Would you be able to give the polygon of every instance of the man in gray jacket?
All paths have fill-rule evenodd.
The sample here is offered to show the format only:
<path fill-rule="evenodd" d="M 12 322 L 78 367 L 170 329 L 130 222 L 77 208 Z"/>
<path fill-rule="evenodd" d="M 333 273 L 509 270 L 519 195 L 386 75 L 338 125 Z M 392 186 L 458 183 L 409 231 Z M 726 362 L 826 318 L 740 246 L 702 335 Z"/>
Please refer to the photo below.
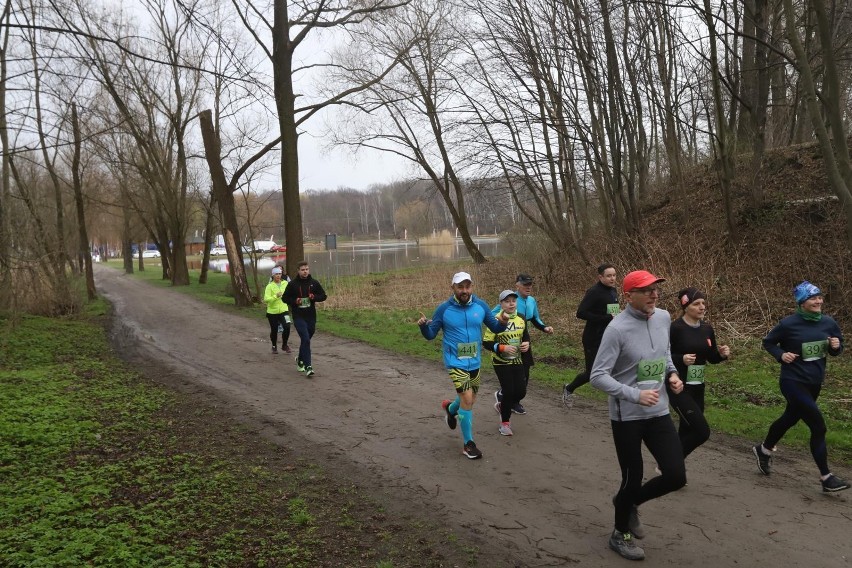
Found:
<path fill-rule="evenodd" d="M 659 297 L 658 284 L 665 280 L 641 269 L 626 275 L 622 284 L 626 302 L 625 310 L 615 317 L 605 331 L 591 373 L 591 384 L 609 395 L 608 399 L 611 423 L 617 455 L 622 474 L 622 483 L 613 501 L 615 509 L 615 527 L 609 541 L 609 547 L 627 559 L 640 560 L 644 558 L 644 551 L 633 539 L 646 536 L 638 517 L 638 505 L 681 488 L 686 482 L 683 452 L 677 432 L 669 414 L 669 404 L 664 382 L 668 380 L 673 392 L 678 393 L 684 388 L 670 356 L 669 343 L 670 314 L 656 305 Z M 641 446 L 643 442 L 655 459 L 662 473 L 643 484 L 643 464 Z"/>

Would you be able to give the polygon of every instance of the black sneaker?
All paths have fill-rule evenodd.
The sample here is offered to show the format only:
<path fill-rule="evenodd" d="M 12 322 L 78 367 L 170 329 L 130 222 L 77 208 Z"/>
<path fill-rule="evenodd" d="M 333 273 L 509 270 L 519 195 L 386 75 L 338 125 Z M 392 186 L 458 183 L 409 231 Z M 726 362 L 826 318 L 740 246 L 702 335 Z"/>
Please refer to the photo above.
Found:
<path fill-rule="evenodd" d="M 465 444 L 463 450 L 463 454 L 470 459 L 480 459 L 482 456 L 482 452 L 476 447 L 475 443 L 471 440 Z"/>
<path fill-rule="evenodd" d="M 822 481 L 821 480 L 823 492 L 836 492 L 848 489 L 850 486 L 848 483 L 834 475 L 830 473 L 829 477 Z"/>
<path fill-rule="evenodd" d="M 638 507 L 634 504 L 631 508 L 628 521 L 628 528 L 633 536 L 638 539 L 642 539 L 646 537 L 646 532 L 639 518 Z M 614 507 L 616 503 L 616 497 L 614 496 L 612 500 Z"/>
<path fill-rule="evenodd" d="M 306 365 L 304 371 L 306 376 L 313 376 L 314 374 L 314 370 L 313 370 L 311 365 Z"/>
<path fill-rule="evenodd" d="M 630 560 L 643 560 L 645 556 L 644 550 L 638 546 L 630 532 L 622 532 L 614 530 L 609 540 L 609 547 L 623 557 Z"/>
<path fill-rule="evenodd" d="M 772 457 L 764 453 L 762 449 L 761 444 L 756 444 L 752 449 L 753 453 L 757 459 L 757 463 L 759 471 L 765 475 L 770 475 Z"/>
<path fill-rule="evenodd" d="M 276 345 L 273 345 L 272 348 L 272 354 L 278 354 L 278 350 Z"/>
<path fill-rule="evenodd" d="M 520 403 L 516 403 L 512 408 L 512 412 L 520 415 L 524 415 L 527 413 L 525 409 Z"/>
<path fill-rule="evenodd" d="M 449 428 L 452 430 L 456 429 L 457 425 L 457 420 L 456 416 L 449 411 L 449 407 L 452 401 L 447 400 L 443 400 L 441 403 L 442 408 L 445 410 L 446 416 L 446 422 Z"/>

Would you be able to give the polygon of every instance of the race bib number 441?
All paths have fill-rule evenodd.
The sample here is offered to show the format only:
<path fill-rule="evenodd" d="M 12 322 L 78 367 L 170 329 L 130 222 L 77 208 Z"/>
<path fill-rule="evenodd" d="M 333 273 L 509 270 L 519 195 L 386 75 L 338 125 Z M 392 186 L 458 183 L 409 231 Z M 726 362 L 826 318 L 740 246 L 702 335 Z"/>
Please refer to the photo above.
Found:
<path fill-rule="evenodd" d="M 472 342 L 470 343 L 461 343 L 457 344 L 457 355 L 459 359 L 468 359 L 475 358 L 477 354 L 477 343 Z"/>

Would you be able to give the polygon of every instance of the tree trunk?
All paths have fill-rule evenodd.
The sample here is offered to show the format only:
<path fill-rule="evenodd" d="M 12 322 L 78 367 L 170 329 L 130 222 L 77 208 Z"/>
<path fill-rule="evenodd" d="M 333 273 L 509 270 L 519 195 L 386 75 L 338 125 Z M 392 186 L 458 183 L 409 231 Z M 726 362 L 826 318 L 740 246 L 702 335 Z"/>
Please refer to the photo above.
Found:
<path fill-rule="evenodd" d="M 208 280 L 208 275 L 210 255 L 210 251 L 212 244 L 212 235 L 214 228 L 214 216 L 213 212 L 217 202 L 215 198 L 215 194 L 211 189 L 207 210 L 205 225 L 205 233 L 204 248 L 202 254 L 202 259 L 198 284 L 206 284 Z"/>
<path fill-rule="evenodd" d="M 273 49 L 272 61 L 274 78 L 273 82 L 281 139 L 281 178 L 285 225 L 285 237 L 287 249 L 286 269 L 288 274 L 296 274 L 298 270 L 298 263 L 304 259 L 304 243 L 299 181 L 298 135 L 295 119 L 295 96 L 293 88 L 292 62 L 293 48 L 290 37 L 287 4 L 287 0 L 274 0 Z"/>
<path fill-rule="evenodd" d="M 214 128 L 212 117 L 212 113 L 209 109 L 201 112 L 199 116 L 207 163 L 210 170 L 215 200 L 218 204 L 222 221 L 225 246 L 230 268 L 231 281 L 236 305 L 240 307 L 247 307 L 252 305 L 252 295 L 248 286 L 242 252 L 239 239 L 239 227 L 234 205 L 233 195 L 228 187 L 221 162 L 219 137 Z"/>
<path fill-rule="evenodd" d="M 79 239 L 78 249 L 84 266 L 87 294 L 89 301 L 94 300 L 97 296 L 93 275 L 91 252 L 89 248 L 89 240 L 86 226 L 84 204 L 82 189 L 82 179 L 80 173 L 81 136 L 76 105 L 72 103 L 71 110 L 71 116 L 74 145 L 73 149 L 72 168 L 73 188 L 77 213 L 77 219 Z"/>

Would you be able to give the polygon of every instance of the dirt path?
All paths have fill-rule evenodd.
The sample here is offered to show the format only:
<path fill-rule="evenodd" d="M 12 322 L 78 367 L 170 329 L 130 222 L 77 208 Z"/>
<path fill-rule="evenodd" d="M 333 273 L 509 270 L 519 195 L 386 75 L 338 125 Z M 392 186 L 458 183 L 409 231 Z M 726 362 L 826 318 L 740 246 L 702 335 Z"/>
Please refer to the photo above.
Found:
<path fill-rule="evenodd" d="M 498 418 L 491 405 L 496 379 L 487 365 L 484 392 L 476 406 L 474 430 L 485 459 L 471 462 L 462 456 L 460 435 L 445 426 L 439 401 L 452 395 L 451 386 L 440 361 L 426 362 L 390 353 L 355 342 L 318 333 L 314 341 L 315 376 L 310 380 L 297 372 L 291 356 L 270 354 L 265 322 L 225 314 L 174 291 L 152 287 L 112 269 L 97 266 L 97 287 L 116 307 L 120 343 L 133 354 L 163 360 L 174 373 L 162 381 L 224 403 L 230 414 L 257 419 L 269 436 L 285 439 L 290 431 L 308 440 L 317 454 L 380 491 L 394 495 L 429 518 L 441 518 L 480 547 L 479 566 L 558 566 L 574 563 L 592 567 L 630 564 L 606 548 L 613 517 L 610 501 L 620 480 L 604 403 L 581 402 L 569 412 L 561 408 L 553 391 L 533 387 L 525 402 L 530 414 L 513 418 L 514 436 L 508 439 L 497 434 Z M 746 440 L 710 441 L 687 460 L 689 485 L 679 492 L 647 504 L 640 509 L 649 534 L 642 543 L 651 566 L 849 566 L 852 562 L 850 492 L 827 496 L 820 491 L 816 469 L 809 457 L 782 447 L 771 478 L 758 474 Z M 295 332 L 290 345 L 299 343 Z"/>

